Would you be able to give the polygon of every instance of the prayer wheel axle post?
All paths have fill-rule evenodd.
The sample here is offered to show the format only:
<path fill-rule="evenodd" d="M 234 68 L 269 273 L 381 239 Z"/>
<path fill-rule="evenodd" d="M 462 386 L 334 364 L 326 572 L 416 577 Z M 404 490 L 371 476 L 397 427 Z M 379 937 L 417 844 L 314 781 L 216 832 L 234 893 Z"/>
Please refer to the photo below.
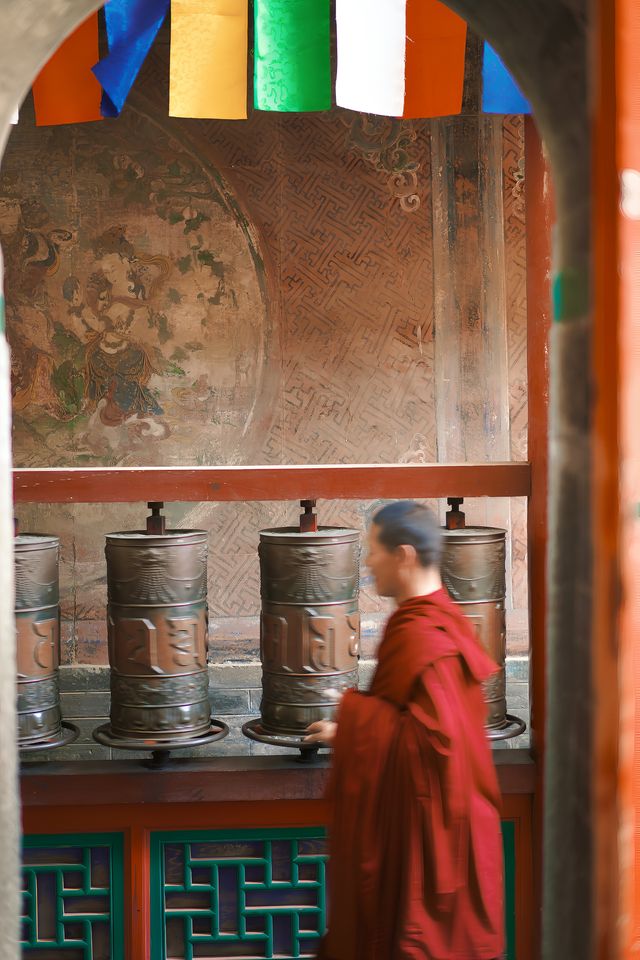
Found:
<path fill-rule="evenodd" d="M 151 516 L 147 517 L 146 524 L 146 530 L 147 534 L 158 535 L 165 535 L 166 531 L 166 517 L 159 512 L 164 508 L 164 502 L 148 502 L 147 506 L 152 511 Z"/>
<path fill-rule="evenodd" d="M 310 533 L 317 532 L 318 528 L 318 522 L 317 515 L 313 512 L 316 505 L 316 499 L 305 499 L 300 501 L 300 506 L 303 508 L 304 512 L 300 517 L 299 529 L 301 533 Z"/>

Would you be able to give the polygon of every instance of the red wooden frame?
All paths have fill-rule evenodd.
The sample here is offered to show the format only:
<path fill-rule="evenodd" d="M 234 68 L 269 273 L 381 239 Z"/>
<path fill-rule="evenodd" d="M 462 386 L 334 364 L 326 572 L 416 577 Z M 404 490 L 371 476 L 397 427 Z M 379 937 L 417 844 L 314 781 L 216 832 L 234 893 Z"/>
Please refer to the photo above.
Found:
<path fill-rule="evenodd" d="M 505 463 L 404 465 L 322 465 L 215 467 L 36 468 L 14 470 L 14 501 L 20 502 L 58 503 L 163 501 L 168 502 L 301 500 L 306 499 L 342 499 L 478 497 L 529 497 L 531 490 L 531 468 L 528 462 Z"/>
<path fill-rule="evenodd" d="M 92 832 L 98 824 L 101 831 L 122 831 L 124 835 L 125 879 L 125 916 L 125 941 L 126 957 L 148 959 L 150 950 L 150 935 L 148 911 L 150 878 L 149 859 L 150 832 L 158 830 L 193 829 L 242 829 L 250 825 L 258 828 L 323 826 L 327 821 L 327 807 L 323 800 L 309 800 L 289 802 L 284 800 L 205 803 L 151 803 L 81 806 L 48 806 L 45 819 L 42 815 L 42 807 L 26 807 L 24 811 L 24 831 L 30 835 L 41 833 Z M 518 960 L 532 960 L 532 870 L 531 793 L 524 792 L 503 794 L 502 820 L 513 821 L 515 828 L 516 870 L 516 951 Z"/>
<path fill-rule="evenodd" d="M 532 117 L 525 117 L 525 172 L 527 292 L 528 436 L 528 453 L 531 463 L 531 493 L 528 503 L 528 545 L 530 658 L 529 669 L 530 731 L 532 753 L 537 761 L 537 782 L 533 805 L 533 916 L 537 917 L 533 931 L 538 955 L 540 936 L 539 922 L 542 885 L 542 826 L 544 733 L 546 708 L 546 591 L 548 499 L 549 344 L 551 313 L 550 277 L 551 273 L 551 228 L 554 217 L 554 205 L 549 169 L 544 156 L 542 143 Z"/>

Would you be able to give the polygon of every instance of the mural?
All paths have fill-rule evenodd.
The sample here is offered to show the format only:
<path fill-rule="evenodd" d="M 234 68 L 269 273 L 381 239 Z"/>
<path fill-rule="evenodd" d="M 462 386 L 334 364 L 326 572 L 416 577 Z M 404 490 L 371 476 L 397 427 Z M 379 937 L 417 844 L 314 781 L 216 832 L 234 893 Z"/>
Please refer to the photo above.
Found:
<path fill-rule="evenodd" d="M 97 124 L 41 130 L 17 129 L 6 155 L 0 192 L 0 235 L 6 264 L 7 330 L 12 349 L 14 429 L 14 458 L 17 465 L 136 465 L 237 462 L 250 456 L 254 408 L 261 391 L 270 337 L 264 271 L 257 243 L 236 202 L 217 171 L 141 112 L 130 111 L 116 124 Z"/>

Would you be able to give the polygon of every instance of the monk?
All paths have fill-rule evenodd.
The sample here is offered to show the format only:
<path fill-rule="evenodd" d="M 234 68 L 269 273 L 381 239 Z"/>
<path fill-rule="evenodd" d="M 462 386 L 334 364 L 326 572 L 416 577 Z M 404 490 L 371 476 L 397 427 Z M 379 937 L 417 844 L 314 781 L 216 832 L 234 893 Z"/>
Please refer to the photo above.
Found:
<path fill-rule="evenodd" d="M 375 516 L 369 534 L 368 565 L 379 593 L 398 602 L 378 650 L 378 664 L 369 693 L 348 691 L 341 700 L 336 721 L 313 722 L 307 731 L 307 743 L 331 744 L 334 752 L 329 794 L 331 808 L 328 931 L 321 944 L 320 960 L 493 960 L 504 955 L 503 866 L 498 783 L 484 727 L 486 712 L 481 685 L 497 668 L 480 645 L 471 626 L 442 587 L 439 570 L 441 535 L 435 516 L 426 508 L 408 500 L 384 506 Z"/>

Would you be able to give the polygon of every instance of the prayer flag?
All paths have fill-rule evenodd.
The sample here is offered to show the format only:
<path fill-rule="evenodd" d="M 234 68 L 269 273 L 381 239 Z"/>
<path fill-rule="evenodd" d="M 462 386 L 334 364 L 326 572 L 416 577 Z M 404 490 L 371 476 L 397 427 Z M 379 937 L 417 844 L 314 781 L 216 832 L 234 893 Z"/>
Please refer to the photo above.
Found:
<path fill-rule="evenodd" d="M 405 91 L 403 116 L 409 118 L 457 115 L 461 111 L 464 81 L 467 22 L 438 0 L 407 0 Z"/>
<path fill-rule="evenodd" d="M 171 0 L 171 37 L 169 115 L 179 117 L 229 119 L 244 119 L 247 115 L 248 0 Z"/>
<path fill-rule="evenodd" d="M 337 58 L 336 101 L 338 105 L 357 111 L 395 117 L 403 116 L 405 91 L 406 7 L 406 0 L 336 0 Z"/>
<path fill-rule="evenodd" d="M 330 13 L 329 0 L 254 0 L 255 48 L 254 71 L 254 104 L 256 109 L 272 111 L 306 111 L 329 110 L 331 105 L 330 30 Z"/>
<path fill-rule="evenodd" d="M 109 51 L 105 58 L 95 65 L 93 71 L 103 87 L 102 104 L 102 114 L 107 117 L 115 117 L 119 115 L 141 67 L 163 22 L 169 7 L 169 0 L 108 0 L 104 8 L 106 28 Z"/>
<path fill-rule="evenodd" d="M 483 111 L 489 113 L 514 114 L 522 113 L 527 114 L 531 113 L 531 105 L 524 96 L 513 78 L 500 58 L 490 45 L 485 42 L 484 46 L 483 69 L 483 84 L 482 107 Z"/>
<path fill-rule="evenodd" d="M 100 102 L 102 93 L 99 82 L 92 72 L 92 68 L 99 59 L 98 38 L 98 16 L 95 12 L 81 24 L 62 44 L 43 68 L 32 85 L 36 120 L 38 126 L 92 121 L 101 119 Z"/>

